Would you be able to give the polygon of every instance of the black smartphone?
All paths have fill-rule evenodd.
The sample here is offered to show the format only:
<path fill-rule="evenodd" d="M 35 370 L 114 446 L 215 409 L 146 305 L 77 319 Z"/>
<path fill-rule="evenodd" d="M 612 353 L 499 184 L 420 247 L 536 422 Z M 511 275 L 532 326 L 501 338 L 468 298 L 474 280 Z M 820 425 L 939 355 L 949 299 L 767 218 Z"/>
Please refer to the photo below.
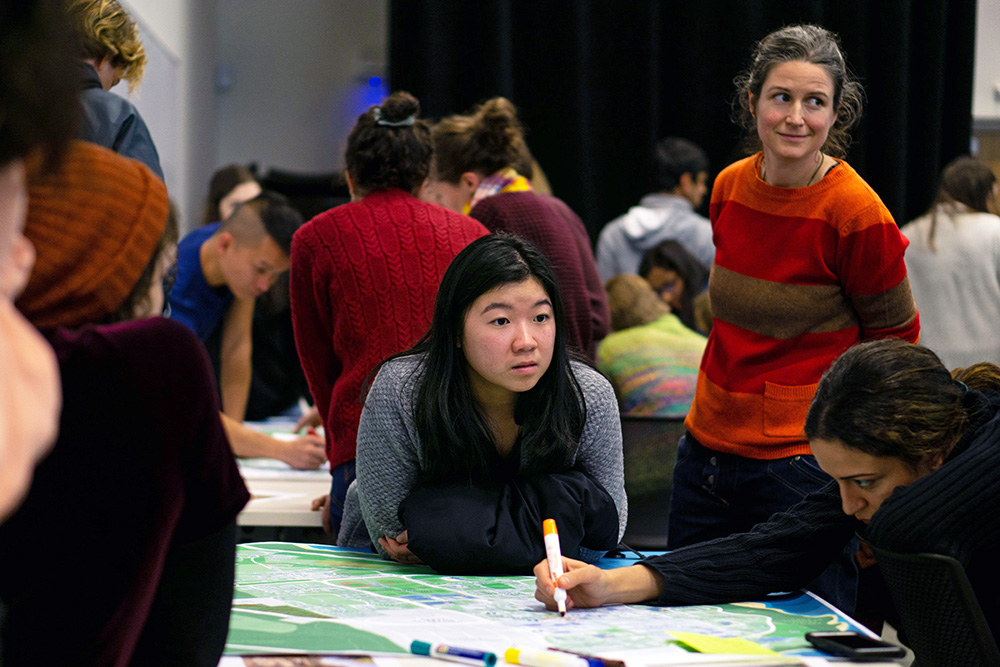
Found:
<path fill-rule="evenodd" d="M 874 661 L 904 657 L 906 653 L 905 649 L 880 640 L 871 638 L 858 632 L 850 631 L 818 631 L 805 633 L 805 639 L 818 649 L 830 654 L 849 658 L 856 661 Z"/>

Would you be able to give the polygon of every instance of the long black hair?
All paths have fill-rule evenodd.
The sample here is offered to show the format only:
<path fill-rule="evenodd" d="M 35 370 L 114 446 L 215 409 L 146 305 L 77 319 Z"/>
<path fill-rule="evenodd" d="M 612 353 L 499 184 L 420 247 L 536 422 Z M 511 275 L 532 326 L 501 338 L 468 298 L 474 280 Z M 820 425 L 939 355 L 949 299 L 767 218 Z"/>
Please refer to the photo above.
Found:
<path fill-rule="evenodd" d="M 534 245 L 512 234 L 499 232 L 477 239 L 458 254 L 449 265 L 439 287 L 432 324 L 427 334 L 410 350 L 394 356 L 423 355 L 423 372 L 416 382 L 415 424 L 425 450 L 425 476 L 430 480 L 475 481 L 491 479 L 490 461 L 496 457 L 496 441 L 484 413 L 479 409 L 469 381 L 465 356 L 459 345 L 468 309 L 479 296 L 498 287 L 534 278 L 539 281 L 552 304 L 555 326 L 555 336 L 551 364 L 535 386 L 518 397 L 514 419 L 521 428 L 520 440 L 522 472 L 545 472 L 563 468 L 577 446 L 586 418 L 585 400 L 570 365 L 571 354 L 566 347 L 563 307 L 556 279 L 548 260 Z"/>

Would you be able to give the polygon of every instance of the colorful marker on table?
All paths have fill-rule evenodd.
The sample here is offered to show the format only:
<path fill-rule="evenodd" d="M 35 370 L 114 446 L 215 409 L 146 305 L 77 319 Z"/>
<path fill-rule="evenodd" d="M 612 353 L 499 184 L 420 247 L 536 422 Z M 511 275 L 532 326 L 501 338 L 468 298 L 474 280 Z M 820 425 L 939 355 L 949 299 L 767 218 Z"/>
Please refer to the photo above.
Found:
<path fill-rule="evenodd" d="M 588 659 L 569 654 L 543 650 L 508 648 L 504 654 L 504 658 L 508 663 L 533 667 L 594 667 Z"/>
<path fill-rule="evenodd" d="M 625 663 L 621 660 L 605 658 L 586 654 L 579 653 L 565 649 L 550 647 L 546 650 L 570 654 L 584 659 L 589 663 L 590 667 L 625 667 Z"/>
<path fill-rule="evenodd" d="M 543 521 L 543 536 L 547 560 L 550 571 L 550 576 L 554 584 L 563 573 L 561 553 L 558 533 L 555 520 L 550 518 Z M 554 596 L 560 615 L 565 617 L 567 594 L 565 590 L 556 586 Z"/>
<path fill-rule="evenodd" d="M 451 646 L 443 644 L 433 644 L 426 642 L 415 640 L 411 642 L 410 651 L 416 655 L 421 655 L 479 666 L 494 667 L 498 661 L 495 653 Z"/>

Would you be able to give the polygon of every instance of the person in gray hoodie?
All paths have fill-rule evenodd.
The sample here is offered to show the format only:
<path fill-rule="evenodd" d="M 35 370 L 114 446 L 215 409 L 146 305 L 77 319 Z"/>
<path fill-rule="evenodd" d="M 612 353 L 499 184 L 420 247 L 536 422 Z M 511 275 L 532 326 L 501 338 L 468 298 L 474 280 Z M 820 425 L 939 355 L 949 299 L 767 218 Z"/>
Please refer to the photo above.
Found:
<path fill-rule="evenodd" d="M 625 214 L 608 223 L 600 233 L 596 248 L 596 263 L 602 280 L 606 281 L 620 273 L 637 273 L 640 262 L 646 251 L 667 240 L 677 241 L 708 269 L 712 265 L 715 252 L 710 221 L 696 213 L 707 191 L 708 159 L 704 151 L 691 141 L 676 137 L 667 137 L 656 145 L 654 156 L 655 170 L 653 180 L 656 191 L 645 196 Z"/>

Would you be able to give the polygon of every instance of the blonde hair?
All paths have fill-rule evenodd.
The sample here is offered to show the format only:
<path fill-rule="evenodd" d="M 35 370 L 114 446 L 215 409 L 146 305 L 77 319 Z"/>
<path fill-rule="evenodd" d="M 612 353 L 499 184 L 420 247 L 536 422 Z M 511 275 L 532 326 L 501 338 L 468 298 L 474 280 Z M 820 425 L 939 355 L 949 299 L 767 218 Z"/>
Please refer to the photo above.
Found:
<path fill-rule="evenodd" d="M 116 0 L 68 0 L 67 9 L 74 27 L 78 44 L 78 56 L 84 59 L 99 60 L 109 57 L 114 67 L 123 69 L 122 78 L 129 82 L 129 93 L 136 88 L 143 77 L 146 61 L 146 54 L 141 42 L 137 24 Z"/>
<path fill-rule="evenodd" d="M 607 292 L 611 318 L 611 329 L 616 331 L 649 323 L 671 312 L 670 308 L 659 296 L 645 278 L 634 274 L 620 274 L 607 281 L 605 288 Z"/>

